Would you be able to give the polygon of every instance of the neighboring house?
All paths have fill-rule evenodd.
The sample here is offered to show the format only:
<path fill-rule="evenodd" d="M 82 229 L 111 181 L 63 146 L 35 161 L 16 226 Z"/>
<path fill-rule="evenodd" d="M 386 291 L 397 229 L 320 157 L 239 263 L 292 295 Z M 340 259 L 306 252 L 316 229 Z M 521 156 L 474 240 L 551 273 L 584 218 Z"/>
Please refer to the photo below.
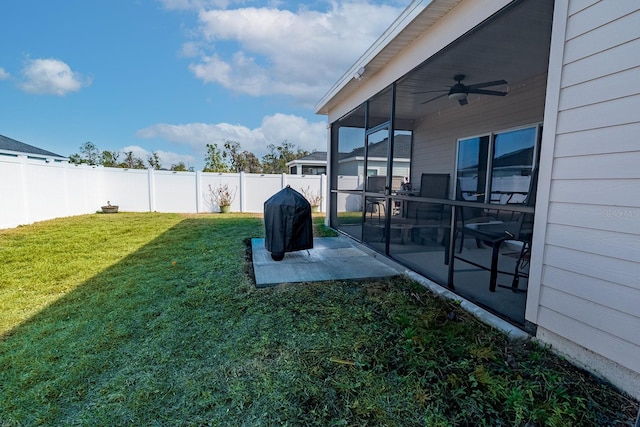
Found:
<path fill-rule="evenodd" d="M 591 371 L 603 376 L 635 397 L 640 398 L 640 166 L 640 85 L 640 4 L 636 1 L 598 0 L 415 0 L 316 105 L 316 113 L 328 115 L 330 138 L 328 146 L 329 225 L 508 320 Z M 380 195 L 366 192 L 355 178 L 347 183 L 342 176 L 343 147 L 396 135 L 399 131 L 412 134 L 410 180 L 415 183 L 449 176 L 448 195 L 440 204 L 388 193 L 382 202 L 412 209 L 385 210 L 394 216 L 370 215 L 365 211 L 371 200 L 380 204 Z M 519 235 L 503 233 L 494 258 L 490 249 L 475 244 L 464 231 L 490 230 L 486 217 L 475 225 L 466 223 L 469 210 L 491 219 L 496 230 L 516 223 Z M 518 193 L 523 204 L 508 205 L 507 184 L 527 189 Z M 519 282 L 504 273 L 515 264 L 518 259 Z M 349 215 L 344 206 L 360 207 L 366 215 Z M 495 277 L 484 270 L 490 260 L 498 285 L 491 290 Z M 525 217 L 535 218 L 533 227 L 523 228 Z M 473 186 L 460 198 L 460 183 Z M 430 213 L 429 221 L 422 220 L 421 209 Z M 387 161 L 387 177 L 394 165 Z"/>
<path fill-rule="evenodd" d="M 338 175 L 363 176 L 387 175 L 387 155 L 388 139 L 379 142 L 370 144 L 368 148 L 368 160 L 365 174 L 365 147 L 354 148 L 351 152 L 338 154 L 340 158 L 338 170 Z M 327 152 L 315 152 L 287 163 L 290 174 L 311 175 L 326 174 L 327 168 Z M 394 176 L 408 177 L 410 172 L 411 135 L 397 135 L 395 141 L 395 151 L 392 174 Z"/>
<path fill-rule="evenodd" d="M 15 157 L 21 156 L 25 156 L 28 158 L 42 160 L 50 162 L 64 162 L 68 161 L 68 158 L 51 152 L 13 139 L 2 135 L 0 135 L 0 155 Z"/>
<path fill-rule="evenodd" d="M 296 175 L 321 175 L 326 174 L 327 166 L 327 152 L 315 152 L 291 161 L 286 164 L 289 170 L 289 174 Z"/>
<path fill-rule="evenodd" d="M 392 167 L 391 176 L 409 177 L 410 173 L 411 139 L 411 135 L 396 135 L 394 142 L 393 163 L 387 161 L 388 157 L 388 137 L 379 142 L 370 143 L 365 156 L 365 146 L 356 148 L 348 153 L 340 153 L 338 164 L 338 175 L 366 176 L 387 175 L 387 165 L 391 163 Z M 365 157 L 367 162 L 365 167 Z"/>

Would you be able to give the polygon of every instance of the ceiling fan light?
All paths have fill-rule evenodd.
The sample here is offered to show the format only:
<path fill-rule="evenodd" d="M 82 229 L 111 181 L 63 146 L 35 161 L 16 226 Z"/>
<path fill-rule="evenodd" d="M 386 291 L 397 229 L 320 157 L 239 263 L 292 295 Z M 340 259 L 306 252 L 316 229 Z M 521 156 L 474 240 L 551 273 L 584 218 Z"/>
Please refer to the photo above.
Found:
<path fill-rule="evenodd" d="M 452 92 L 454 93 L 450 93 L 448 96 L 449 99 L 459 101 L 463 99 L 466 99 L 467 95 L 466 93 L 462 92 Z"/>

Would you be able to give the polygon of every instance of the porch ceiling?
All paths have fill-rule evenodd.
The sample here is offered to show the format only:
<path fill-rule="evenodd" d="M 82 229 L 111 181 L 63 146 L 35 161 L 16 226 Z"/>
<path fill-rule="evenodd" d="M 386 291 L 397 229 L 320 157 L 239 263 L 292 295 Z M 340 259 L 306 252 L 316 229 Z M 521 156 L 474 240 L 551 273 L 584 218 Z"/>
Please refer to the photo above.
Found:
<path fill-rule="evenodd" d="M 523 0 L 507 8 L 490 20 L 473 29 L 468 33 L 427 60 L 421 65 L 401 79 L 397 84 L 396 115 L 397 120 L 412 120 L 442 110 L 452 108 L 461 108 L 456 101 L 450 100 L 445 96 L 430 102 L 424 102 L 444 93 L 454 84 L 453 75 L 464 74 L 466 77 L 463 83 L 468 85 L 489 81 L 504 79 L 509 84 L 486 88 L 493 90 L 507 90 L 534 77 L 547 72 L 554 0 Z M 469 103 L 476 102 L 481 95 L 469 94 L 468 99 Z M 415 92 L 439 91 L 432 93 L 417 93 Z"/>

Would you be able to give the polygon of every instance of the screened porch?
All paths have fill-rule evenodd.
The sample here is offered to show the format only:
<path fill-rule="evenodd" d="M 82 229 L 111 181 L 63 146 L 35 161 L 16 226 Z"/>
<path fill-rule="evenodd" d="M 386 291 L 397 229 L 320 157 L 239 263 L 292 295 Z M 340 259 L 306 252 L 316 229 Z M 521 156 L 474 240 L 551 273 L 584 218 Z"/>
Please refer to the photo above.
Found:
<path fill-rule="evenodd" d="M 330 223 L 333 227 L 516 324 L 525 327 L 524 315 L 527 292 L 528 265 L 534 216 L 537 167 L 541 144 L 553 1 L 522 0 L 511 4 L 439 52 L 331 125 L 330 179 L 331 197 Z"/>

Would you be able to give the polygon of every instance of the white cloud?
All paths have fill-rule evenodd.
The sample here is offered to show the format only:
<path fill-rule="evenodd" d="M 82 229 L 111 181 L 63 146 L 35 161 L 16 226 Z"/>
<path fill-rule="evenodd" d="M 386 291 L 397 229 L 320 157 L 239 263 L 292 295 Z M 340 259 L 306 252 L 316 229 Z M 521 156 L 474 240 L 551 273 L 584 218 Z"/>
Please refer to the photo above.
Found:
<path fill-rule="evenodd" d="M 226 140 L 238 141 L 242 149 L 253 153 L 260 158 L 267 153 L 267 144 L 279 145 L 286 140 L 307 151 L 317 150 L 326 151 L 326 123 L 323 121 L 310 123 L 307 119 L 291 115 L 276 114 L 264 118 L 260 127 L 253 129 L 244 126 L 225 123 L 212 124 L 200 123 L 193 123 L 176 125 L 168 124 L 156 124 L 137 131 L 135 136 L 143 138 L 160 138 L 173 143 L 191 146 L 193 150 L 203 156 L 206 151 L 206 144 L 217 144 L 220 148 Z"/>
<path fill-rule="evenodd" d="M 83 86 L 87 86 L 91 84 L 91 79 L 84 77 L 78 73 L 73 71 L 65 62 L 55 59 L 50 58 L 48 59 L 40 59 L 28 60 L 22 71 L 23 79 L 20 86 L 25 91 L 36 94 L 50 94 L 62 96 L 70 92 L 74 92 L 80 90 Z"/>
<path fill-rule="evenodd" d="M 229 89 L 255 96 L 270 95 L 288 95 L 307 105 L 313 104 L 370 45 L 388 26 L 402 9 L 388 5 L 376 5 L 363 2 L 335 2 L 328 11 L 316 11 L 302 8 L 297 11 L 282 10 L 266 8 L 244 8 L 229 10 L 199 10 L 199 46 L 206 48 L 209 54 L 201 53 L 198 60 L 189 66 L 196 77 L 206 82 L 219 84 Z M 193 53 L 192 45 L 184 48 Z"/>
<path fill-rule="evenodd" d="M 187 167 L 194 166 L 195 160 L 193 156 L 159 150 L 155 150 L 160 160 L 161 168 L 168 169 L 173 165 L 183 162 Z M 132 152 L 133 156 L 142 159 L 148 167 L 147 159 L 152 156 L 153 152 L 147 150 L 139 146 L 131 145 L 133 146 L 127 146 L 119 150 L 121 154 L 119 160 L 122 161 L 128 152 Z"/>
<path fill-rule="evenodd" d="M 191 58 L 196 57 L 202 54 L 202 51 L 198 43 L 194 42 L 188 42 L 183 44 L 181 51 L 179 52 L 180 56 L 188 58 Z"/>
<path fill-rule="evenodd" d="M 4 80 L 10 78 L 11 75 L 1 67 L 0 68 L 0 80 Z"/>

